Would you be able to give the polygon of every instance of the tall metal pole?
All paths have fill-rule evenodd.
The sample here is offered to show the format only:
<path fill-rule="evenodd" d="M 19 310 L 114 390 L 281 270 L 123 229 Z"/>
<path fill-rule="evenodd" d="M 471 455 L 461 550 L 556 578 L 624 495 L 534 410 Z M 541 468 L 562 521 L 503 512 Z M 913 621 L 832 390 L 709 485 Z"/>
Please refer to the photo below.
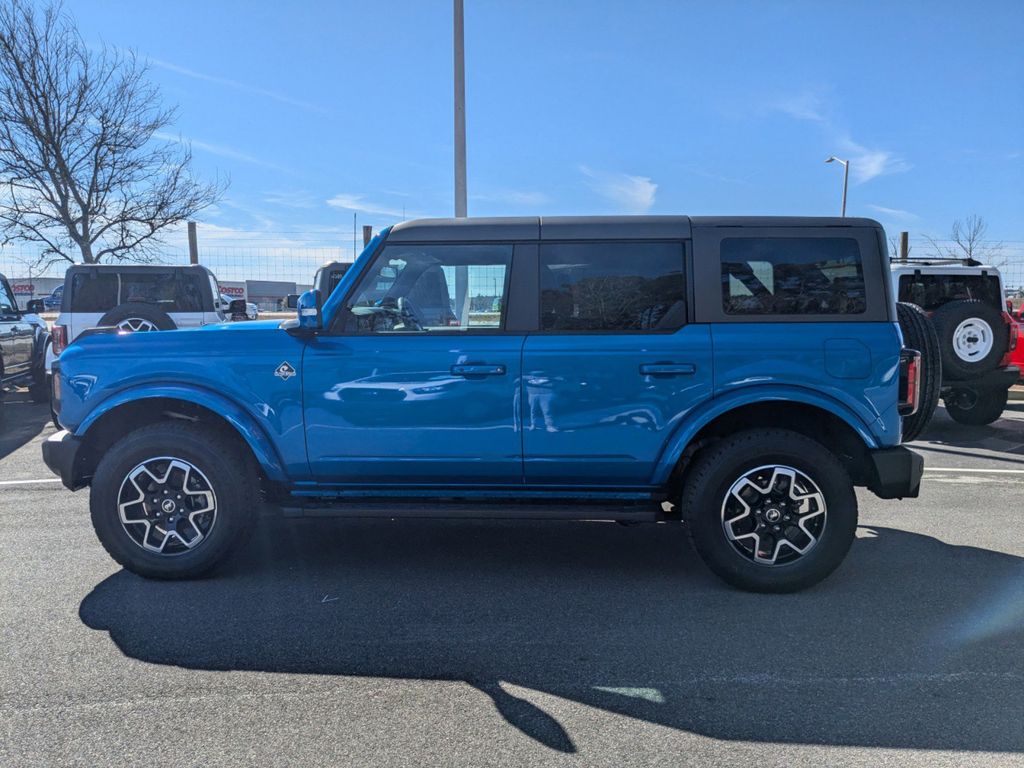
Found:
<path fill-rule="evenodd" d="M 465 106 L 464 26 L 464 0 L 454 0 L 454 39 L 453 43 L 454 59 L 454 168 L 455 214 L 457 218 L 467 217 L 466 147 Z"/>
<path fill-rule="evenodd" d="M 841 217 L 845 217 L 847 196 L 849 169 L 849 160 L 844 163 L 844 177 L 841 210 Z"/>

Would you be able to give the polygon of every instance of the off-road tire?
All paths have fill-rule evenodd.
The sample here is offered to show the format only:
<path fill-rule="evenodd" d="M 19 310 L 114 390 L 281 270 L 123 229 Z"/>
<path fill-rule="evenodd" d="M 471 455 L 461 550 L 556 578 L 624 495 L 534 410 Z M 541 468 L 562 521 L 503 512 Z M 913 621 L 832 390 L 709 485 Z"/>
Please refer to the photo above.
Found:
<path fill-rule="evenodd" d="M 926 313 L 916 304 L 901 302 L 897 304 L 897 315 L 905 346 L 921 353 L 922 363 L 919 406 L 916 412 L 902 420 L 902 441 L 907 442 L 915 440 L 924 430 L 932 419 L 939 399 L 942 380 L 942 364 L 938 336 L 934 327 Z"/>
<path fill-rule="evenodd" d="M 980 426 L 989 424 L 999 419 L 1008 404 L 1008 390 L 1000 388 L 996 389 L 989 388 L 977 390 L 954 390 L 945 400 L 946 411 L 953 420 L 965 425 Z"/>
<path fill-rule="evenodd" d="M 174 330 L 178 327 L 172 318 L 158 306 L 152 304 L 136 302 L 131 302 L 120 305 L 109 311 L 100 319 L 99 325 L 104 327 L 117 326 L 127 320 L 135 318 L 149 322 L 158 330 Z"/>
<path fill-rule="evenodd" d="M 198 424 L 167 421 L 143 427 L 127 435 L 110 448 L 99 463 L 91 483 L 90 508 L 93 526 L 101 543 L 114 560 L 127 569 L 141 576 L 158 579 L 189 579 L 205 575 L 221 563 L 247 539 L 257 519 L 258 481 L 250 461 L 238 450 L 238 446 L 210 429 Z M 134 468 L 145 461 L 164 456 L 174 457 L 188 462 L 201 471 L 209 481 L 216 498 L 216 518 L 206 540 L 199 543 L 195 549 L 172 555 L 154 553 L 143 548 L 127 534 L 118 514 L 118 495 L 123 481 Z"/>
<path fill-rule="evenodd" d="M 975 378 L 996 368 L 1008 350 L 1009 338 L 1009 329 L 1000 311 L 981 300 L 957 300 L 941 306 L 933 313 L 932 318 L 939 340 L 943 374 L 947 380 L 963 380 Z M 972 360 L 967 360 L 958 355 L 956 349 L 956 334 L 958 327 L 972 318 L 988 326 L 992 333 L 991 346 L 987 353 Z"/>
<path fill-rule="evenodd" d="M 757 429 L 737 433 L 701 451 L 687 477 L 681 500 L 682 515 L 695 549 L 709 568 L 727 583 L 747 591 L 783 593 L 804 589 L 823 580 L 842 562 L 854 538 L 858 514 L 857 502 L 850 476 L 837 458 L 820 443 L 799 433 L 781 429 Z M 756 563 L 739 553 L 726 535 L 722 520 L 722 505 L 733 483 L 751 469 L 772 464 L 791 466 L 811 478 L 821 490 L 827 509 L 825 526 L 816 545 L 792 563 L 767 566 Z"/>

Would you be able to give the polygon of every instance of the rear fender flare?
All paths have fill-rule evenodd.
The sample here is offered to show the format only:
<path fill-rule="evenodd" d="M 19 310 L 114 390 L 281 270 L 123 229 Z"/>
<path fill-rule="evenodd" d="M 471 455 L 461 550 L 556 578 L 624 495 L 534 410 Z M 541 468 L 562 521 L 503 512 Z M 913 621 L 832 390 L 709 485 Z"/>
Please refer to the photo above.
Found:
<path fill-rule="evenodd" d="M 754 404 L 774 401 L 796 403 L 817 407 L 842 419 L 864 442 L 868 449 L 879 448 L 878 442 L 862 419 L 850 408 L 834 398 L 806 389 L 784 386 L 765 386 L 754 388 L 743 388 L 706 401 L 691 412 L 667 443 L 657 464 L 652 482 L 658 485 L 665 484 L 688 446 L 698 432 L 715 419 L 737 408 Z"/>

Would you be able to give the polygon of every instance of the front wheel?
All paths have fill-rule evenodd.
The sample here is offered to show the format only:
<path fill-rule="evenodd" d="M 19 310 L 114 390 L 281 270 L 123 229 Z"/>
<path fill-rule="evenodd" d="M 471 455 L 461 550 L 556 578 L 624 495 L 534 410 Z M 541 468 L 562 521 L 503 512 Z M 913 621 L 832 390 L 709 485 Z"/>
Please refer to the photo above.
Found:
<path fill-rule="evenodd" d="M 781 429 L 765 429 L 740 432 L 703 451 L 689 473 L 682 497 L 682 510 L 696 551 L 712 571 L 730 585 L 754 592 L 793 592 L 810 586 L 827 577 L 843 560 L 853 540 L 857 522 L 857 502 L 850 476 L 836 457 L 821 444 L 801 434 Z"/>
<path fill-rule="evenodd" d="M 107 451 L 93 476 L 90 500 L 91 518 L 99 540 L 111 556 L 125 568 L 146 578 L 185 579 L 203 575 L 220 563 L 246 538 L 256 519 L 255 477 L 235 446 L 200 425 L 164 421 L 133 431 Z"/>
<path fill-rule="evenodd" d="M 999 419 L 1008 404 L 1008 390 L 1000 388 L 976 390 L 970 389 L 954 389 L 944 400 L 947 411 L 951 418 L 961 424 L 977 426 L 987 425 Z"/>

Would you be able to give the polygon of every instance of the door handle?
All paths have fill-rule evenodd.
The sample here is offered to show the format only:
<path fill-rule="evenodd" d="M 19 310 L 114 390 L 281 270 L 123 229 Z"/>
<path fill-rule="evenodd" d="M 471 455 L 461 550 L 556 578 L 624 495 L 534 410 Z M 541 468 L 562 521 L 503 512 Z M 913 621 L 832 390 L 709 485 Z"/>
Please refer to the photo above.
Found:
<path fill-rule="evenodd" d="M 691 375 L 695 374 L 696 368 L 695 364 L 685 363 L 651 363 L 640 365 L 640 371 L 641 375 L 650 376 L 668 376 Z"/>
<path fill-rule="evenodd" d="M 506 366 L 501 364 L 469 363 L 471 364 L 457 364 L 451 366 L 450 371 L 452 375 L 469 377 L 472 376 L 498 376 L 506 374 Z"/>

